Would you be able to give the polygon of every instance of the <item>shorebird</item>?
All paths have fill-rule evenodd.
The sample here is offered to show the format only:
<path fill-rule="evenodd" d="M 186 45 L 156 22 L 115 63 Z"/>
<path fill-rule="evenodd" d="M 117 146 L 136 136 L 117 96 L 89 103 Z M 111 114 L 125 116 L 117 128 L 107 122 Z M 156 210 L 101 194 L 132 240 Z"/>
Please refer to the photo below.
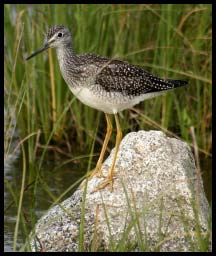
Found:
<path fill-rule="evenodd" d="M 146 71 L 142 68 L 117 59 L 112 59 L 92 54 L 77 55 L 74 51 L 72 41 L 72 37 L 69 29 L 62 25 L 56 25 L 47 30 L 45 37 L 45 41 L 42 47 L 25 59 L 28 60 L 33 57 L 49 48 L 56 48 L 57 56 L 62 76 L 72 92 L 81 102 L 91 107 L 104 112 L 107 124 L 107 130 L 101 152 L 95 168 L 88 179 L 91 179 L 95 174 L 106 179 L 94 191 L 105 188 L 109 183 L 112 191 L 115 164 L 122 136 L 122 132 L 119 122 L 117 113 L 123 110 L 128 109 L 142 101 L 154 97 L 158 96 L 168 90 L 186 85 L 188 81 L 182 80 L 176 80 L 161 78 L 154 75 Z M 110 114 L 114 114 L 117 131 L 115 150 L 112 164 L 107 176 L 105 178 L 101 169 L 104 156 L 112 131 L 112 124 L 110 118 Z"/>

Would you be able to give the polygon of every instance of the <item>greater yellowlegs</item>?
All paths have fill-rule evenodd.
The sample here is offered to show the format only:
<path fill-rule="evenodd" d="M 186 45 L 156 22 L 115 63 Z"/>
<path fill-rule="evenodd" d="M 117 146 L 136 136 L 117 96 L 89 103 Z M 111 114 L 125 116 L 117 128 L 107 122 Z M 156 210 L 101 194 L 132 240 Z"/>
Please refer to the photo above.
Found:
<path fill-rule="evenodd" d="M 112 191 L 114 170 L 117 154 L 122 137 L 122 133 L 118 118 L 117 113 L 125 109 L 130 108 L 136 104 L 147 99 L 160 95 L 167 90 L 186 85 L 188 81 L 180 80 L 175 80 L 160 78 L 146 71 L 140 67 L 132 65 L 126 62 L 116 59 L 111 59 L 92 54 L 76 55 L 73 49 L 71 33 L 68 28 L 61 25 L 55 25 L 48 30 L 45 37 L 45 41 L 43 47 L 39 49 L 28 57 L 27 60 L 49 48 L 56 48 L 57 56 L 62 76 L 72 92 L 80 101 L 89 106 L 104 112 L 107 124 L 107 131 L 100 155 L 95 169 L 91 174 L 90 178 L 96 174 L 100 177 L 104 177 L 101 169 L 104 156 L 112 131 L 112 124 L 110 118 L 110 114 L 114 114 L 117 131 L 115 150 L 113 161 L 110 170 L 103 183 L 95 190 L 102 189 L 110 183 Z"/>

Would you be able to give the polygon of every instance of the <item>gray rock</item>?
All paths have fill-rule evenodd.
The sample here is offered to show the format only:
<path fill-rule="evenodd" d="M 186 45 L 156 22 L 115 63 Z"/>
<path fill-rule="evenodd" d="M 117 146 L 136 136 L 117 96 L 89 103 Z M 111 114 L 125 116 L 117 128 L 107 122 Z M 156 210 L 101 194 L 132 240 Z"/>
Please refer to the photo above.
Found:
<path fill-rule="evenodd" d="M 201 178 L 197 171 L 192 153 L 187 144 L 174 138 L 167 137 L 164 133 L 157 131 L 141 131 L 129 133 L 122 140 L 116 164 L 116 171 L 113 192 L 108 187 L 95 193 L 90 192 L 102 182 L 103 178 L 94 177 L 85 187 L 86 182 L 69 198 L 60 204 L 54 207 L 44 216 L 39 220 L 31 237 L 32 251 L 79 251 L 79 230 L 82 223 L 82 213 L 85 208 L 83 239 L 82 243 L 84 251 L 97 250 L 111 251 L 124 248 L 130 251 L 162 251 L 166 252 L 177 251 L 200 251 L 200 239 L 204 240 L 208 233 L 209 206 L 205 195 Z M 114 152 L 114 149 L 103 165 L 103 171 L 106 175 L 111 164 Z M 86 187 L 86 197 L 84 192 Z"/>

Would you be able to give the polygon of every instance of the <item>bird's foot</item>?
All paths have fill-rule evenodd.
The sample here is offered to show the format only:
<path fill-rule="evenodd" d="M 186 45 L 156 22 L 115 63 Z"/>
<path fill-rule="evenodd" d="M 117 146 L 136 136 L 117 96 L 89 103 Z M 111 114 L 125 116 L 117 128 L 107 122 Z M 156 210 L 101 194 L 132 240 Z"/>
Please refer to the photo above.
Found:
<path fill-rule="evenodd" d="M 96 166 L 95 169 L 93 169 L 89 177 L 88 176 L 88 180 L 91 180 L 96 174 L 97 176 L 97 177 L 101 178 L 105 178 L 106 176 L 105 177 L 102 171 L 101 166 Z"/>
<path fill-rule="evenodd" d="M 108 185 L 110 184 L 110 190 L 112 193 L 113 189 L 114 178 L 115 177 L 108 175 L 103 183 L 98 186 L 98 187 L 91 191 L 91 193 L 93 193 L 103 189 Z"/>

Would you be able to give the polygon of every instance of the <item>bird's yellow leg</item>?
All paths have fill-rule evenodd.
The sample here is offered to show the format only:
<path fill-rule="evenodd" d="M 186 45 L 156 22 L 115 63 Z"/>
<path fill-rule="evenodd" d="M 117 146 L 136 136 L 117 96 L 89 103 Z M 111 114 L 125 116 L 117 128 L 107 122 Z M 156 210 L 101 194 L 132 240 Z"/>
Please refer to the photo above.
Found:
<path fill-rule="evenodd" d="M 107 125 L 107 130 L 106 134 L 102 148 L 99 159 L 98 160 L 96 167 L 90 175 L 89 179 L 90 179 L 96 174 L 98 174 L 99 177 L 104 177 L 104 176 L 101 169 L 103 161 L 104 155 L 106 151 L 108 143 L 109 142 L 112 131 L 112 124 L 110 119 L 110 115 L 106 113 L 105 114 Z"/>
<path fill-rule="evenodd" d="M 111 187 L 111 192 L 113 189 L 113 183 L 114 169 L 117 156 L 119 148 L 122 138 L 122 131 L 119 122 L 117 114 L 115 114 L 114 117 L 115 117 L 115 121 L 117 129 L 117 134 L 116 138 L 115 151 L 112 164 L 108 174 L 104 182 L 98 187 L 91 192 L 95 192 L 106 187 L 109 183 Z"/>

